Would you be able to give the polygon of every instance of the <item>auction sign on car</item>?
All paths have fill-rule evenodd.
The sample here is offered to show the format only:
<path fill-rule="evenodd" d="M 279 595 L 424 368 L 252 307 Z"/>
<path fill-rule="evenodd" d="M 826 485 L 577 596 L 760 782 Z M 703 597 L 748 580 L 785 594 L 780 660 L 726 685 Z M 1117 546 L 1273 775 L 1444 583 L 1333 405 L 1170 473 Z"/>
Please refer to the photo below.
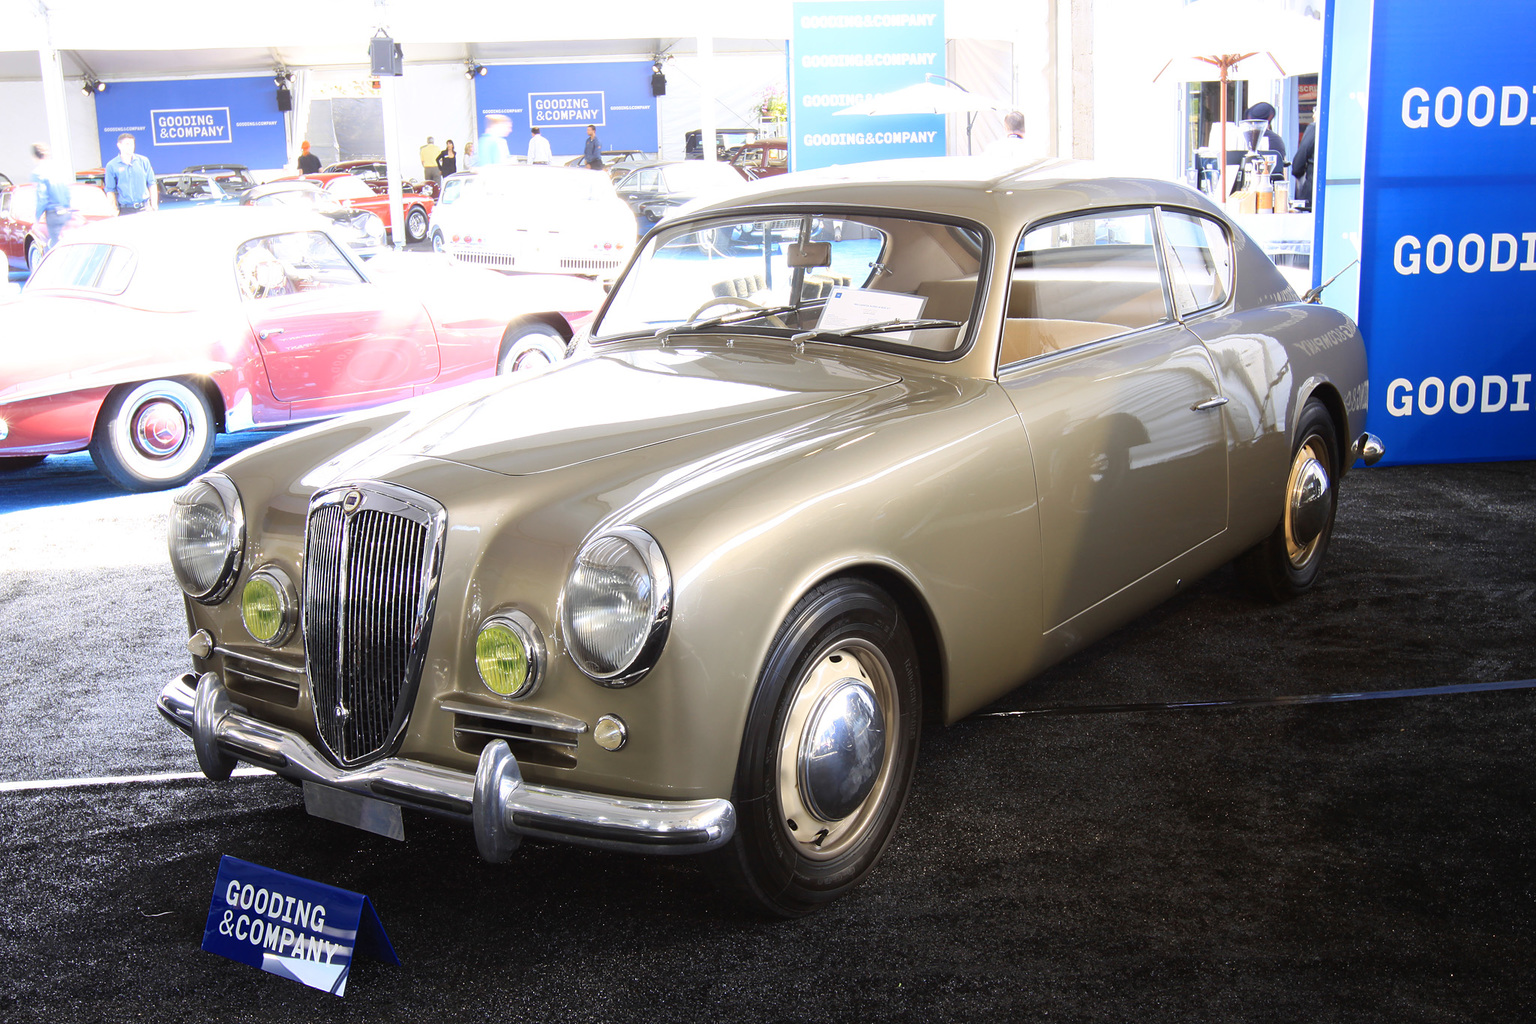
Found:
<path fill-rule="evenodd" d="M 927 74 L 945 74 L 945 36 L 942 0 L 850 0 L 846 2 L 800 2 L 794 4 L 789 77 L 790 130 L 789 149 L 791 170 L 806 170 L 834 165 L 903 157 L 942 156 L 946 151 L 945 120 L 941 114 L 844 115 L 840 111 L 925 80 Z"/>

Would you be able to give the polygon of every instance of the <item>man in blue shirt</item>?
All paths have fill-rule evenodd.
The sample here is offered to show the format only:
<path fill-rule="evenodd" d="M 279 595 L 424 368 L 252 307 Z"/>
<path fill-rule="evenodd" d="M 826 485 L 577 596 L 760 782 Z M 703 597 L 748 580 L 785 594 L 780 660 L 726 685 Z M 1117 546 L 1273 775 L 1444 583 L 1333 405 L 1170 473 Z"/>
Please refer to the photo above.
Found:
<path fill-rule="evenodd" d="M 44 221 L 48 231 L 47 249 L 57 245 L 73 213 L 68 181 L 49 157 L 50 151 L 47 145 L 39 142 L 32 145 L 32 153 L 37 162 L 31 180 L 37 184 L 36 218 Z"/>
<path fill-rule="evenodd" d="M 511 128 L 511 120 L 504 115 L 490 114 L 486 118 L 486 128 L 481 137 L 475 160 L 475 166 L 482 167 L 512 162 L 506 140 Z"/>
<path fill-rule="evenodd" d="M 584 150 L 583 159 L 584 166 L 598 171 L 603 169 L 601 144 L 596 135 L 596 126 L 589 124 L 587 128 L 587 137 Z"/>
<path fill-rule="evenodd" d="M 104 190 L 116 198 L 119 216 L 155 208 L 158 198 L 153 168 L 147 158 L 135 153 L 135 140 L 133 134 L 125 132 L 119 135 L 117 142 L 119 155 L 108 162 L 105 168 Z"/>

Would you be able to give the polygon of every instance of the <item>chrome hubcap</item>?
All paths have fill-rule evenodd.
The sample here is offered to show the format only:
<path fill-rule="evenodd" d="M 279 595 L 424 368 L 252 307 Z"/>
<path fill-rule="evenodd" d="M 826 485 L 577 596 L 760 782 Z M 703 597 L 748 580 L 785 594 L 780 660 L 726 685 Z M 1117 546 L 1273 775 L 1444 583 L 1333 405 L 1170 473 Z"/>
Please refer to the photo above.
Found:
<path fill-rule="evenodd" d="M 815 660 L 797 686 L 784 726 L 778 757 L 778 797 L 781 822 L 802 855 L 816 859 L 834 857 L 858 840 L 874 817 L 891 780 L 894 749 L 888 738 L 896 729 L 893 675 L 884 656 L 875 646 L 861 639 L 841 640 Z"/>
<path fill-rule="evenodd" d="M 1332 498 L 1326 450 L 1319 439 L 1313 437 L 1308 440 L 1297 453 L 1288 481 L 1286 511 L 1286 536 L 1289 559 L 1294 566 L 1301 567 L 1311 558 L 1328 523 Z"/>
<path fill-rule="evenodd" d="M 133 423 L 132 434 L 135 445 L 143 454 L 152 458 L 166 458 L 178 451 L 186 440 L 188 428 L 186 419 L 179 407 L 169 401 L 157 400 L 145 404 L 136 413 Z"/>

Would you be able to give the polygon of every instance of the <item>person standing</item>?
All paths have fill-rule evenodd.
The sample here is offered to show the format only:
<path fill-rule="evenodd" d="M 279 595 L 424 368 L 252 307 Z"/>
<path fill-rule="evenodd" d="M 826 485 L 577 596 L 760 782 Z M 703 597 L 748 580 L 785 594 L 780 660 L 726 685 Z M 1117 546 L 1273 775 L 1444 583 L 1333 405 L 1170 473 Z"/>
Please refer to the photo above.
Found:
<path fill-rule="evenodd" d="M 583 157 L 583 164 L 587 167 L 594 170 L 603 170 L 603 165 L 601 144 L 597 137 L 595 125 L 588 124 L 587 129 L 587 137 Z"/>
<path fill-rule="evenodd" d="M 541 133 L 540 127 L 532 127 L 526 160 L 530 164 L 549 164 L 552 159 L 551 147 L 547 139 Z"/>
<path fill-rule="evenodd" d="M 443 150 L 438 156 L 436 160 L 440 180 L 457 172 L 457 156 L 452 139 L 447 139 Z"/>
<path fill-rule="evenodd" d="M 1301 139 L 1292 166 L 1292 173 L 1295 181 L 1296 199 L 1307 204 L 1308 209 L 1312 207 L 1314 187 L 1316 138 L 1319 123 L 1322 114 L 1320 106 L 1312 122 L 1307 127 Z"/>
<path fill-rule="evenodd" d="M 50 151 L 47 144 L 39 142 L 32 145 L 31 149 L 36 162 L 31 179 L 37 186 L 36 218 L 45 222 L 48 235 L 46 249 L 50 249 L 57 245 L 73 214 L 68 179 L 50 158 Z"/>
<path fill-rule="evenodd" d="M 1024 134 L 1025 118 L 1021 111 L 1013 110 L 1003 117 L 1006 134 L 989 145 L 987 151 L 988 156 L 997 156 L 1005 158 L 1014 163 L 1022 164 L 1026 158 Z"/>
<path fill-rule="evenodd" d="M 474 141 L 468 141 L 462 159 L 463 167 L 466 171 L 474 168 L 475 164 L 475 151 L 476 145 Z"/>
<path fill-rule="evenodd" d="M 476 157 L 476 166 L 483 167 L 512 162 L 506 139 L 511 129 L 511 120 L 503 115 L 491 114 L 486 116 L 486 128 L 479 141 Z"/>
<path fill-rule="evenodd" d="M 425 144 L 420 147 L 419 152 L 420 159 L 425 179 L 431 181 L 439 181 L 441 176 L 438 159 L 443 151 L 443 147 L 438 146 L 432 136 L 428 136 Z"/>
<path fill-rule="evenodd" d="M 301 152 L 297 160 L 297 168 L 301 174 L 307 175 L 320 173 L 321 163 L 318 157 L 311 152 L 311 143 L 306 140 L 301 143 Z"/>
<path fill-rule="evenodd" d="M 119 135 L 117 142 L 119 155 L 108 162 L 105 168 L 104 190 L 115 197 L 119 215 L 127 215 L 155 209 L 157 201 L 155 174 L 148 158 L 135 152 L 135 136 L 126 132 Z"/>

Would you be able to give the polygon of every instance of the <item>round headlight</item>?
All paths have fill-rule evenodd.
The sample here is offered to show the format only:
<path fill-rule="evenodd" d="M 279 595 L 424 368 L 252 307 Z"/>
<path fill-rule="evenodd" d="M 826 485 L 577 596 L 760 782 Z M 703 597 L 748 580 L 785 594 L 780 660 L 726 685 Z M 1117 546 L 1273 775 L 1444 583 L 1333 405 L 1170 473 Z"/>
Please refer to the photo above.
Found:
<path fill-rule="evenodd" d="M 519 698 L 531 695 L 537 688 L 542 676 L 545 657 L 542 636 L 533 621 L 521 611 L 496 613 L 484 622 L 476 639 L 475 652 L 477 670 L 483 683 L 493 692 L 506 697 Z"/>
<path fill-rule="evenodd" d="M 168 528 L 168 550 L 174 573 L 182 589 L 196 601 L 215 604 L 227 594 L 238 574 L 245 537 L 244 516 L 238 492 L 228 477 L 215 473 L 196 479 L 176 496 L 171 507 Z"/>
<path fill-rule="evenodd" d="M 641 529 L 626 526 L 609 530 L 588 541 L 578 554 L 566 585 L 562 607 L 568 647 L 579 668 L 592 679 L 609 686 L 626 686 L 639 680 L 651 667 L 664 644 L 670 616 L 672 578 L 658 543 Z"/>
<path fill-rule="evenodd" d="M 261 568 L 249 578 L 242 592 L 240 605 L 242 618 L 249 634 L 260 643 L 275 647 L 285 642 L 294 629 L 296 604 L 293 587 L 286 574 L 273 565 Z"/>
<path fill-rule="evenodd" d="M 363 220 L 363 231 L 376 242 L 383 242 L 386 233 L 383 220 L 377 215 L 370 212 Z"/>

